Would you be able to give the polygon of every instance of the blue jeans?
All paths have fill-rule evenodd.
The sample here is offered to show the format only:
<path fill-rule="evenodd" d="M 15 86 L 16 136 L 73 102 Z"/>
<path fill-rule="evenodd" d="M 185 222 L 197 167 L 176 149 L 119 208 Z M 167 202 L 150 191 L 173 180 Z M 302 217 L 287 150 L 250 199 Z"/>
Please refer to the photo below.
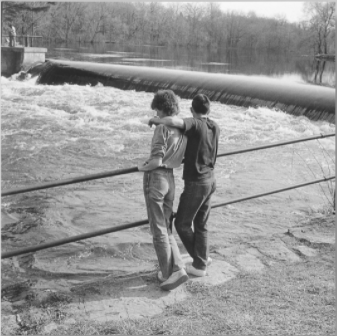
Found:
<path fill-rule="evenodd" d="M 151 231 L 153 238 L 153 242 L 163 277 L 167 278 L 174 272 L 182 269 L 184 265 L 175 239 L 172 233 L 172 223 L 170 219 L 172 212 L 173 202 L 175 194 L 175 184 L 173 172 L 173 169 L 164 169 L 160 168 L 155 170 L 144 173 L 143 186 L 149 222 Z"/>
<path fill-rule="evenodd" d="M 205 271 L 208 257 L 208 234 L 207 223 L 211 208 L 211 197 L 216 189 L 216 182 L 214 178 L 196 182 L 185 181 L 184 191 L 181 195 L 176 217 L 175 224 L 177 232 L 187 251 L 193 259 L 192 265 L 196 268 Z M 192 224 L 193 222 L 194 230 L 192 230 Z"/>

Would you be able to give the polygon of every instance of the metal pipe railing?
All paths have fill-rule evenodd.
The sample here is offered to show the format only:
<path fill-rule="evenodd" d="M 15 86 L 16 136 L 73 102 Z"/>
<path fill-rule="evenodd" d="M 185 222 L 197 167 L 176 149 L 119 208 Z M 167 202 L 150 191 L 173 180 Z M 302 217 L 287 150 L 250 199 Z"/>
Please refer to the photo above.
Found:
<path fill-rule="evenodd" d="M 1 259 L 8 258 L 49 248 L 66 244 L 71 242 L 75 242 L 81 240 L 97 236 L 119 231 L 140 226 L 147 224 L 149 220 L 143 220 L 141 221 L 135 222 L 114 227 L 91 232 L 67 238 L 62 239 L 48 243 L 43 244 L 14 251 L 5 252 L 1 254 Z M 334 179 L 335 176 L 325 178 L 316 180 L 304 183 L 291 186 L 284 188 L 271 191 L 246 197 L 233 200 L 223 203 L 217 204 L 212 206 L 212 208 L 215 208 L 231 204 L 240 202 L 273 194 L 314 184 L 323 182 Z"/>
<path fill-rule="evenodd" d="M 123 230 L 147 224 L 149 220 L 140 221 L 109 228 L 91 232 L 66 238 L 51 242 L 42 244 L 36 246 L 24 248 L 16 251 L 9 252 L 5 252 L 1 254 L 1 259 L 9 258 L 23 254 L 34 252 L 45 249 L 66 244 L 93 237 L 106 234 Z"/>
<path fill-rule="evenodd" d="M 26 47 L 33 47 L 33 41 L 36 39 L 40 39 L 44 38 L 42 36 L 26 35 L 16 35 L 16 46 L 19 47 L 19 41 Z M 6 38 L 10 38 L 12 36 L 8 35 L 2 35 L 1 41 L 1 45 L 3 45 L 5 44 L 6 40 Z M 4 41 L 5 39 L 5 42 Z"/>
<path fill-rule="evenodd" d="M 23 193 L 44 189 L 77 183 L 83 182 L 91 180 L 105 178 L 120 175 L 136 172 L 139 172 L 137 167 L 127 169 L 122 169 L 106 172 L 78 177 L 73 178 L 54 182 L 46 183 L 29 187 L 9 190 L 2 192 L 0 196 L 6 196 Z M 217 157 L 229 156 L 230 155 L 239 154 L 247 152 L 275 147 L 301 142 L 323 138 L 335 136 L 334 132 L 326 135 L 323 134 L 316 136 L 283 142 L 280 142 L 268 145 L 239 150 L 230 152 L 226 152 L 218 155 Z"/>
<path fill-rule="evenodd" d="M 22 193 L 55 187 L 77 183 L 89 181 L 91 180 L 104 178 L 136 172 L 139 172 L 137 167 L 126 169 L 122 169 L 106 172 L 96 174 L 86 175 L 84 176 L 71 178 L 59 181 L 46 183 L 25 188 L 14 189 L 2 192 L 0 196 L 7 196 Z"/>
<path fill-rule="evenodd" d="M 248 196 L 243 198 L 236 199 L 228 202 L 222 203 L 212 206 L 212 208 L 215 208 L 223 206 L 253 199 L 265 196 L 282 192 L 302 187 L 310 185 L 327 181 L 331 180 L 335 178 L 335 176 L 331 176 L 326 178 L 315 180 L 308 182 L 291 186 L 271 191 L 258 194 L 252 196 Z"/>
<path fill-rule="evenodd" d="M 335 136 L 335 133 L 331 133 L 327 134 L 322 134 L 318 136 L 309 137 L 295 140 L 292 140 L 284 142 L 279 142 L 268 145 L 266 145 L 255 147 L 247 148 L 245 149 L 228 152 L 222 154 L 218 154 L 217 158 L 218 157 L 226 156 L 231 155 L 244 153 L 252 151 L 260 150 L 265 149 L 281 146 L 291 144 L 307 141 L 313 140 L 330 137 Z"/>

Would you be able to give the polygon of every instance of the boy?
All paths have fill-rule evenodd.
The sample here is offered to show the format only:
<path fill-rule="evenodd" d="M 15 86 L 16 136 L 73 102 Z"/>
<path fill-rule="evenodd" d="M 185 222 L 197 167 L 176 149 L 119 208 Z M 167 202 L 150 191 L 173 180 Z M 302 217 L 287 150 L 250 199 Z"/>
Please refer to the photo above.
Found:
<path fill-rule="evenodd" d="M 182 161 L 184 154 L 187 140 L 177 128 L 171 128 L 160 124 L 155 130 L 152 141 L 150 158 L 144 163 L 138 165 L 139 171 L 144 171 L 143 187 L 149 221 L 155 250 L 158 258 L 160 269 L 161 270 L 158 274 L 158 279 L 162 282 L 160 286 L 163 290 L 172 290 L 188 280 L 176 241 L 172 233 L 172 228 L 170 220 L 175 192 L 175 185 L 173 172 L 173 168 L 179 167 Z M 158 119 L 179 114 L 179 109 L 178 100 L 174 93 L 170 90 L 163 90 L 156 93 L 151 104 L 151 108 L 157 112 Z"/>
<path fill-rule="evenodd" d="M 212 261 L 208 256 L 208 236 L 207 223 L 211 208 L 211 197 L 216 189 L 216 183 L 214 175 L 214 169 L 218 148 L 218 142 L 220 131 L 219 126 L 212 120 L 208 118 L 210 111 L 210 100 L 205 94 L 199 94 L 193 98 L 191 110 L 193 118 L 188 118 L 182 119 L 175 116 L 163 118 L 153 118 L 149 121 L 149 125 L 155 124 L 156 125 L 163 124 L 169 127 L 176 127 L 183 130 L 188 139 L 185 153 L 183 174 L 184 184 L 184 190 L 181 195 L 176 217 L 175 224 L 177 232 L 190 256 L 193 258 L 193 263 L 185 265 L 187 273 L 196 276 L 205 276 L 207 265 Z M 194 227 L 194 232 L 192 229 L 192 222 Z"/>

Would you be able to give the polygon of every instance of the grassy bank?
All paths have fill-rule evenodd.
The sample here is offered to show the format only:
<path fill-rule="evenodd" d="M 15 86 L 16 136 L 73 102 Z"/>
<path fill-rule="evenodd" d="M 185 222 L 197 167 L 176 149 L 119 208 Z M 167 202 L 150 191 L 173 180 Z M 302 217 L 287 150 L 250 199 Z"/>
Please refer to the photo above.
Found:
<path fill-rule="evenodd" d="M 63 323 L 68 319 L 73 317 L 64 315 L 62 308 L 68 303 L 60 300 L 46 302 L 44 308 L 44 317 L 39 320 L 29 313 L 29 308 L 20 314 L 22 320 L 21 327 L 15 331 L 15 335 L 47 334 L 45 327 L 48 323 L 54 323 L 54 328 L 47 332 L 51 335 L 110 335 L 114 334 L 131 335 L 245 335 L 310 336 L 335 335 L 335 325 L 334 264 L 334 245 L 328 244 L 312 244 L 308 242 L 300 241 L 318 253 L 313 257 L 306 257 L 301 254 L 301 262 L 292 263 L 288 262 L 275 262 L 262 273 L 239 273 L 236 278 L 218 286 L 208 286 L 195 282 L 188 282 L 186 288 L 189 295 L 187 299 L 167 308 L 162 314 L 149 318 L 135 320 L 129 319 L 116 322 L 97 323 L 78 321 L 74 315 L 74 324 Z M 334 217 L 322 222 L 322 230 L 334 233 Z M 286 236 L 285 241 L 289 247 L 299 244 L 293 236 Z"/>
<path fill-rule="evenodd" d="M 268 272 L 260 275 L 248 274 L 241 274 L 235 279 L 223 285 L 214 287 L 204 287 L 196 284 L 187 288 L 191 295 L 189 299 L 166 310 L 164 314 L 149 319 L 135 320 L 129 320 L 117 323 L 110 323 L 98 325 L 79 323 L 63 334 L 90 335 L 107 335 L 111 334 L 144 335 L 170 334 L 177 335 L 259 335 L 306 335 L 334 335 L 334 303 L 334 254 L 332 248 L 323 248 L 319 257 L 299 264 L 292 264 L 276 265 L 270 268 Z"/>

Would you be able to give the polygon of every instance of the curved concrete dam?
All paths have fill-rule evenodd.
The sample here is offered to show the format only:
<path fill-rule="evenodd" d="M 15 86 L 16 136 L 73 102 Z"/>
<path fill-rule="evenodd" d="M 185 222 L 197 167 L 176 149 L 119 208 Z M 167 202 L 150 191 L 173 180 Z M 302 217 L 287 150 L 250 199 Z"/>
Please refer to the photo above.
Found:
<path fill-rule="evenodd" d="M 81 85 L 96 85 L 100 83 L 106 86 L 110 86 L 125 90 L 131 90 L 151 92 L 155 92 L 161 89 L 171 89 L 182 98 L 192 99 L 197 93 L 204 93 L 213 101 L 240 106 L 264 106 L 279 109 L 287 113 L 298 116 L 303 115 L 314 121 L 324 120 L 335 124 L 335 89 L 305 84 L 298 84 L 272 79 L 258 77 L 209 73 L 189 71 L 133 66 L 116 65 L 71 61 L 50 60 L 43 64 L 38 83 L 42 84 L 59 85 L 67 83 Z"/>

